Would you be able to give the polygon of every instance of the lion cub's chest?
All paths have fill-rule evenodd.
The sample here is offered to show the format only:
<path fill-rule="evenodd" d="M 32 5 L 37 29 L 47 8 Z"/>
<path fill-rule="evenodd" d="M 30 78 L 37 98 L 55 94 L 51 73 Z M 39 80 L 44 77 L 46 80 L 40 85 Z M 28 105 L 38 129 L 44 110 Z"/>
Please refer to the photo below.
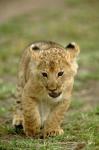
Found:
<path fill-rule="evenodd" d="M 51 110 L 50 104 L 47 103 L 47 101 L 40 101 L 39 106 L 39 111 L 41 119 L 41 125 L 43 128 L 44 125 L 45 120 L 46 121 Z"/>

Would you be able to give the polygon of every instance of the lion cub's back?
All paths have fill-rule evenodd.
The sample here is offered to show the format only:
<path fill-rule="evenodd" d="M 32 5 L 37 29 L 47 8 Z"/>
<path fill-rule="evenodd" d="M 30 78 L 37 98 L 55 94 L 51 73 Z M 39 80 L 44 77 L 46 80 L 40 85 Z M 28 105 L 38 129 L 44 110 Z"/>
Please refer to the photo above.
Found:
<path fill-rule="evenodd" d="M 59 48 L 57 49 L 61 48 L 59 49 L 64 49 L 64 47 L 57 43 L 50 41 L 37 41 L 39 42 L 34 42 L 28 45 L 25 49 L 23 53 L 22 58 L 21 60 L 23 64 L 26 63 L 27 64 L 29 62 L 30 58 L 30 51 L 29 50 L 31 46 L 32 50 L 40 52 L 38 51 L 43 50 L 47 50 L 51 48 Z"/>
<path fill-rule="evenodd" d="M 34 51 L 45 50 L 47 50 L 51 48 L 61 48 L 62 50 L 63 46 L 55 42 L 49 41 L 39 41 L 38 42 L 34 42 L 28 46 L 30 47 L 31 46 Z"/>

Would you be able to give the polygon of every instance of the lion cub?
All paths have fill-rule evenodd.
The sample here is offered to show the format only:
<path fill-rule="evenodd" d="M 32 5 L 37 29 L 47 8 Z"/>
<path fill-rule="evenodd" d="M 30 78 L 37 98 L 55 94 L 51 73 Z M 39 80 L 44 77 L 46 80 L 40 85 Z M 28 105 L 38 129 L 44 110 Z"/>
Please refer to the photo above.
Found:
<path fill-rule="evenodd" d="M 36 42 L 27 47 L 24 52 L 19 66 L 18 82 L 16 98 L 16 104 L 17 102 L 16 108 L 13 119 L 13 126 L 17 127 L 18 126 L 22 125 L 25 133 L 28 136 L 35 136 L 40 133 L 41 133 L 43 137 L 53 136 L 60 135 L 64 133 L 63 129 L 61 128 L 61 124 L 63 120 L 65 113 L 67 110 L 70 104 L 71 91 L 72 91 L 74 80 L 74 76 L 75 76 L 77 72 L 77 68 L 76 57 L 78 56 L 79 52 L 79 47 L 77 44 L 73 43 L 68 44 L 65 49 L 63 46 L 62 46 L 54 42 L 48 41 L 43 41 L 39 42 Z"/>

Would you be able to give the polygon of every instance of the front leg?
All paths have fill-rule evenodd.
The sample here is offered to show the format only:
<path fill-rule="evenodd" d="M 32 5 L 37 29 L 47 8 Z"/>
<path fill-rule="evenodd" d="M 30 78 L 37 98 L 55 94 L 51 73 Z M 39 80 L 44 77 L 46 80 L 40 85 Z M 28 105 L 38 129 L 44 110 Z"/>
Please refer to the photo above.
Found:
<path fill-rule="evenodd" d="M 23 125 L 24 131 L 27 136 L 32 136 L 32 137 L 36 135 L 38 133 L 39 133 L 41 123 L 40 118 L 39 112 L 38 109 L 38 105 L 36 99 L 32 97 L 33 98 L 28 97 L 24 95 L 22 99 L 22 105 L 23 109 L 24 121 Z"/>
<path fill-rule="evenodd" d="M 70 100 L 65 100 L 61 102 L 56 105 L 55 108 L 54 107 L 51 113 L 48 117 L 48 119 L 47 119 L 45 124 L 44 127 L 43 136 L 46 137 L 60 135 L 62 135 L 64 132 L 62 128 L 60 126 L 64 118 L 65 113 L 67 110 L 70 104 Z"/>

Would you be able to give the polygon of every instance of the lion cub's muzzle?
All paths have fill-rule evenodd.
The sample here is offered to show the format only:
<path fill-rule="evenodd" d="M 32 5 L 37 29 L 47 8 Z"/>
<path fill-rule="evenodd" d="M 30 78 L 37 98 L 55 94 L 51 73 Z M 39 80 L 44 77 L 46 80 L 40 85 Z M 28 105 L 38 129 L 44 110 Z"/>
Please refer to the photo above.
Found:
<path fill-rule="evenodd" d="M 59 93 L 55 92 L 50 92 L 49 95 L 50 97 L 55 98 L 59 97 L 60 96 L 62 92 L 57 92 Z"/>

